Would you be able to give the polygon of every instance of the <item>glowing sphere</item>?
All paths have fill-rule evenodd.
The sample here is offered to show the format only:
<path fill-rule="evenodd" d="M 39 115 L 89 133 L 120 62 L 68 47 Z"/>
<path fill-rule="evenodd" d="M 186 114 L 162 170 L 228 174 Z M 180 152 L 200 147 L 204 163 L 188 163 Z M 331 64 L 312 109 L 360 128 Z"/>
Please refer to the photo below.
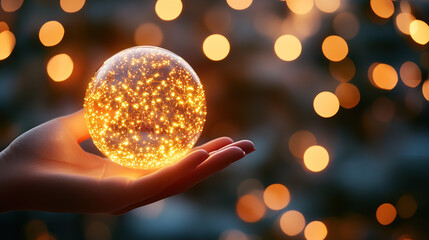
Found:
<path fill-rule="evenodd" d="M 198 77 L 190 65 L 177 55 L 162 48 L 146 46 L 138 46 L 121 51 L 110 58 L 98 69 L 88 87 L 85 98 L 85 116 L 90 135 L 98 149 L 115 162 L 124 166 L 143 169 L 157 169 L 176 162 L 188 152 L 193 146 L 202 132 L 206 114 L 206 106 L 204 92 Z"/>

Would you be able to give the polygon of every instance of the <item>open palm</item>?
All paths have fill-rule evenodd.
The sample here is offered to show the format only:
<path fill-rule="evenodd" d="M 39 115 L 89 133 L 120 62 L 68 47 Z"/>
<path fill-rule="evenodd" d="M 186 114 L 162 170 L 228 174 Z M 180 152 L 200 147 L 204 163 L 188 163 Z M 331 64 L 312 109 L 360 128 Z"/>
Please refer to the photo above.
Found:
<path fill-rule="evenodd" d="M 228 137 L 218 138 L 193 149 L 189 154 L 176 163 L 160 170 L 153 172 L 146 170 L 126 168 L 105 158 L 86 152 L 80 147 L 79 143 L 89 138 L 89 134 L 85 122 L 82 110 L 70 115 L 51 120 L 30 130 L 19 137 L 8 146 L 0 155 L 0 211 L 23 210 L 36 210 L 60 212 L 108 213 L 121 214 L 136 208 L 182 192 L 229 165 L 254 150 L 254 146 L 252 142 L 245 140 L 234 142 Z"/>

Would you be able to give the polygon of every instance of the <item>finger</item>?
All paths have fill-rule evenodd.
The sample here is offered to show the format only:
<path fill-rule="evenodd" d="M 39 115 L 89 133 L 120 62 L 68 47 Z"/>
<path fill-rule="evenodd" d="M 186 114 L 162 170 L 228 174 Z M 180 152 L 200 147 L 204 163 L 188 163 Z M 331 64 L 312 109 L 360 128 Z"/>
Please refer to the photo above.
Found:
<path fill-rule="evenodd" d="M 217 152 L 221 151 L 227 148 L 234 146 L 238 147 L 244 151 L 246 155 L 256 150 L 254 144 L 249 140 L 242 140 L 240 141 L 234 142 L 223 147 L 217 150 L 208 153 L 211 155 L 212 155 Z"/>
<path fill-rule="evenodd" d="M 64 116 L 59 118 L 60 121 L 68 128 L 70 132 L 77 141 L 79 143 L 89 138 L 90 136 L 84 115 L 84 109 L 82 109 L 78 111 L 69 115 Z"/>
<path fill-rule="evenodd" d="M 229 144 L 233 143 L 233 141 L 231 138 L 227 137 L 219 137 L 221 138 L 217 138 L 199 146 L 194 148 L 194 150 L 203 149 L 204 149 L 208 152 L 209 152 L 220 149 L 221 148 Z"/>
<path fill-rule="evenodd" d="M 204 150 L 200 149 L 189 154 L 184 158 L 178 162 L 172 165 L 157 171 L 151 174 L 136 180 L 131 183 L 130 188 L 130 200 L 135 201 L 142 199 L 148 198 L 162 191 L 167 187 L 193 170 L 202 162 L 208 158 L 209 154 Z"/>
<path fill-rule="evenodd" d="M 113 214 L 122 214 L 127 212 L 135 208 L 152 203 L 157 201 L 177 194 L 185 191 L 191 187 L 212 175 L 217 172 L 223 169 L 232 163 L 244 157 L 245 155 L 243 151 L 239 148 L 235 146 L 222 150 L 212 155 L 195 169 L 184 177 L 173 184 L 169 186 L 163 191 L 155 196 L 151 198 L 138 202 L 120 210 L 113 212 Z"/>

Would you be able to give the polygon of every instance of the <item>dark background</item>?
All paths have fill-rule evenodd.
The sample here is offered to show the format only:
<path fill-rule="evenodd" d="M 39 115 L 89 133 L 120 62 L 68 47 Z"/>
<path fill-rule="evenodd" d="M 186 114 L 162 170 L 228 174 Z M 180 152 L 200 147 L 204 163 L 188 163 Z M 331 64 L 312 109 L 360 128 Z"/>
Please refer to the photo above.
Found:
<path fill-rule="evenodd" d="M 163 37 L 160 46 L 176 53 L 185 59 L 198 74 L 206 92 L 208 113 L 206 125 L 198 143 L 206 142 L 213 138 L 226 135 L 238 140 L 244 138 L 254 141 L 257 151 L 185 193 L 133 211 L 122 216 L 48 213 L 42 212 L 13 212 L 0 214 L 0 239 L 240 239 L 224 232 L 237 229 L 242 239 L 304 239 L 303 233 L 293 237 L 286 236 L 280 229 L 279 218 L 286 210 L 297 210 L 304 215 L 307 223 L 316 220 L 324 222 L 328 229 L 328 239 L 428 239 L 429 189 L 429 106 L 422 93 L 422 83 L 416 88 L 407 87 L 400 79 L 394 90 L 388 91 L 375 88 L 368 79 L 368 67 L 375 62 L 385 62 L 394 67 L 399 74 L 399 68 L 406 61 L 412 61 L 420 67 L 423 81 L 427 79 L 429 63 L 427 46 L 421 46 L 398 30 L 394 18 L 400 11 L 400 1 L 395 1 L 395 14 L 389 19 L 380 19 L 371 10 L 369 1 L 357 0 L 342 0 L 340 8 L 334 13 L 323 13 L 314 5 L 309 20 L 310 34 L 299 36 L 303 49 L 299 58 L 291 62 L 284 62 L 277 57 L 273 49 L 275 40 L 283 33 L 277 23 L 293 15 L 283 0 L 254 0 L 250 8 L 240 11 L 230 8 L 226 1 L 184 0 L 182 12 L 176 20 L 162 21 L 154 11 L 155 1 L 87 1 L 82 9 L 75 13 L 65 13 L 57 0 L 26 0 L 18 10 L 11 13 L 0 10 L 0 21 L 6 22 L 16 38 L 16 45 L 11 55 L 0 63 L 0 149 L 4 149 L 15 138 L 27 130 L 52 118 L 73 112 L 82 108 L 85 90 L 93 74 L 103 61 L 122 49 L 135 46 L 134 35 L 136 28 L 143 23 L 155 23 L 162 31 Z M 313 108 L 314 97 L 321 91 L 334 91 L 340 83 L 330 75 L 329 62 L 323 55 L 321 47 L 324 38 L 337 33 L 332 25 L 335 16 L 344 11 L 352 12 L 359 21 L 359 33 L 347 41 L 349 48 L 348 56 L 356 65 L 356 73 L 351 82 L 360 90 L 360 102 L 352 109 L 341 108 L 335 116 L 326 119 L 317 115 Z M 279 211 L 267 210 L 264 217 L 255 223 L 246 223 L 236 215 L 236 204 L 240 196 L 251 191 L 258 193 L 272 183 L 281 183 L 289 189 L 292 199 L 286 208 Z M 322 172 L 316 173 L 307 170 L 301 160 L 293 156 L 288 146 L 289 137 L 298 130 L 307 130 L 315 136 L 318 144 L 326 148 L 330 156 L 330 164 Z M 417 211 L 407 219 L 397 216 L 393 223 L 383 227 L 376 219 L 376 210 L 383 203 L 395 204 L 407 193 L 417 202 Z M 74 61 L 73 75 L 63 82 L 53 82 L 46 73 L 46 66 L 49 59 L 59 53 L 67 53 Z M 231 49 L 227 57 L 217 62 L 209 60 L 202 50 L 203 39 L 214 33 L 222 34 L 230 41 Z M 43 22 L 57 20 L 65 27 L 65 35 L 61 42 L 54 47 L 44 47 L 37 35 Z M 381 122 L 375 115 L 374 102 L 381 98 L 386 99 L 393 108 L 393 117 Z M 429 3 L 425 1 L 410 1 L 411 11 L 415 17 L 427 22 L 429 15 Z M 206 18 L 209 12 L 221 12 L 220 18 L 210 24 Z"/>

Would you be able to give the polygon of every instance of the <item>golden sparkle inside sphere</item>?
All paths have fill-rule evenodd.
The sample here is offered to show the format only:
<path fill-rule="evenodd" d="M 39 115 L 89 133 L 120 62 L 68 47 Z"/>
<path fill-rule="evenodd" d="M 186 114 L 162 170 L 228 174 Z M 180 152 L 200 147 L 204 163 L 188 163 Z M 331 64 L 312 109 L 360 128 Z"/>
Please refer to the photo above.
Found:
<path fill-rule="evenodd" d="M 146 46 L 138 46 L 121 51 L 110 58 L 98 69 L 88 87 L 84 103 L 86 120 L 90 135 L 98 149 L 115 162 L 124 166 L 143 169 L 157 169 L 176 162 L 186 154 L 193 146 L 202 132 L 206 114 L 206 106 L 204 92 L 198 77 L 190 65 L 177 55 L 162 48 Z"/>

